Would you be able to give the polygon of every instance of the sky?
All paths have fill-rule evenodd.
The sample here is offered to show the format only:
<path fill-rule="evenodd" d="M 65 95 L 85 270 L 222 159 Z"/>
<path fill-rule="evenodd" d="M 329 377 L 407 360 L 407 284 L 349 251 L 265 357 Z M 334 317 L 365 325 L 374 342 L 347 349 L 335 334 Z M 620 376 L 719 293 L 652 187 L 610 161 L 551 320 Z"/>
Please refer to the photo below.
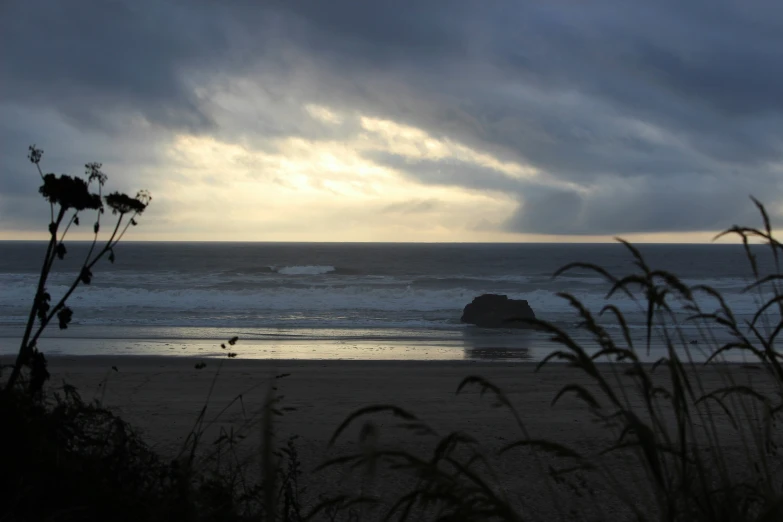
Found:
<path fill-rule="evenodd" d="M 328 0 L 104 0 L 98 1 L 6 0 L 0 1 L 0 240 L 45 238 L 49 207 L 36 192 L 41 180 L 25 155 L 31 143 L 44 149 L 44 172 L 82 174 L 86 162 L 101 161 L 111 190 L 149 189 L 154 201 L 128 239 L 142 240 L 499 242 L 504 241 L 609 241 L 614 235 L 641 242 L 703 242 L 733 224 L 758 226 L 760 218 L 748 196 L 759 197 L 775 220 L 783 209 L 783 4 L 775 0 L 736 1 L 718 0 L 526 0 Z M 73 237 L 88 237 L 87 225 Z"/>

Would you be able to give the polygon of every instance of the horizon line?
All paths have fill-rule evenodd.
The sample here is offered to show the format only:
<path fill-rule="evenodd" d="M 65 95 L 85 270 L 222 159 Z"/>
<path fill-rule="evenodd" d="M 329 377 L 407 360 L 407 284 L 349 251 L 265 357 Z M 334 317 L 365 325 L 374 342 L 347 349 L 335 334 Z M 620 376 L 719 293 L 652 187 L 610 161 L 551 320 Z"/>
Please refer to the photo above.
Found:
<path fill-rule="evenodd" d="M 291 241 L 269 240 L 161 240 L 157 239 L 135 240 L 128 239 L 120 242 L 124 244 L 133 243 L 174 243 L 189 244 L 198 243 L 221 244 L 324 244 L 344 245 L 348 244 L 355 245 L 365 244 L 408 245 L 543 245 L 621 245 L 620 240 L 608 241 L 537 241 L 413 241 Z M 676 241 L 672 242 L 628 241 L 633 244 L 656 245 L 708 245 L 725 246 L 730 245 L 743 246 L 739 243 L 730 243 L 714 241 L 702 242 L 694 242 Z M 0 239 L 0 243 L 47 243 L 49 239 Z M 67 241 L 73 243 L 91 243 L 92 239 L 68 239 Z"/>

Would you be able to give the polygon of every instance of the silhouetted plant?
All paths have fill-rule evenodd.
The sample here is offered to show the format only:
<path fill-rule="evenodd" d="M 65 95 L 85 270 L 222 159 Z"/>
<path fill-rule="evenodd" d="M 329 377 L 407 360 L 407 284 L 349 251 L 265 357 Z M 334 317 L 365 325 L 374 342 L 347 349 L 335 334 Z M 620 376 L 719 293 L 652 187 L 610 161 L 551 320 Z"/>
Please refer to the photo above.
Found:
<path fill-rule="evenodd" d="M 303 491 L 298 482 L 301 471 L 301 463 L 292 439 L 275 450 L 273 438 L 264 432 L 273 460 L 258 453 L 263 463 L 261 476 L 257 472 L 256 460 L 242 460 L 240 446 L 259 425 L 273 426 L 272 422 L 264 420 L 283 413 L 276 405 L 275 383 L 282 375 L 254 386 L 269 385 L 271 395 L 259 411 L 249 413 L 245 422 L 235 430 L 221 430 L 220 435 L 201 449 L 200 455 L 189 450 L 200 443 L 203 430 L 188 438 L 187 450 L 182 457 L 168 460 L 153 451 L 129 424 L 96 401 L 86 403 L 73 386 L 65 385 L 61 394 L 56 392 L 50 405 L 18 388 L 0 394 L 0 415 L 4 423 L 0 436 L 0 445 L 12 449 L 3 459 L 0 482 L 4 502 L 0 504 L 0 520 L 46 520 L 61 519 L 87 521 L 221 521 L 278 520 L 282 522 L 297 522 L 303 519 L 300 495 Z M 227 410 L 227 406 L 202 427 L 215 424 Z"/>
<path fill-rule="evenodd" d="M 17 388 L 0 394 L 0 411 L 3 421 L 0 439 L 4 447 L 13 449 L 4 455 L 0 479 L 4 501 L 0 507 L 0 520 L 48 520 L 68 516 L 67 520 L 165 520 L 169 514 L 175 489 L 170 467 L 157 456 L 128 424 L 105 408 L 83 401 L 73 386 L 64 386 L 62 394 L 55 394 L 53 404 L 48 405 Z"/>
<path fill-rule="evenodd" d="M 537 365 L 536 372 L 558 359 L 584 375 L 590 384 L 566 383 L 551 401 L 553 406 L 567 394 L 578 398 L 610 436 L 607 444 L 586 452 L 547 438 L 530 435 L 522 417 L 503 390 L 479 375 L 469 376 L 458 385 L 457 393 L 475 387 L 511 413 L 522 436 L 501 449 L 499 455 L 526 450 L 551 494 L 544 498 L 555 512 L 561 509 L 560 493 L 586 499 L 581 508 L 560 515 L 568 519 L 585 518 L 587 509 L 601 511 L 601 504 L 593 498 L 599 484 L 637 520 L 684 521 L 746 521 L 769 522 L 783 519 L 783 469 L 778 450 L 780 442 L 779 416 L 783 410 L 783 366 L 775 344 L 783 328 L 783 293 L 780 288 L 783 245 L 775 239 L 765 208 L 754 199 L 763 219 L 763 229 L 734 226 L 716 237 L 734 233 L 740 237 L 754 278 L 744 292 L 757 292 L 758 309 L 750 320 L 740 321 L 718 290 L 705 285 L 688 285 L 674 274 L 649 266 L 639 250 L 621 239 L 639 271 L 619 277 L 596 265 L 575 262 L 557 271 L 555 277 L 575 269 L 594 271 L 605 278 L 609 286 L 607 300 L 619 292 L 635 301 L 646 316 L 644 339 L 635 339 L 621 310 L 610 302 L 595 313 L 569 293 L 558 294 L 572 306 L 580 320 L 576 328 L 587 333 L 591 343 L 579 342 L 572 332 L 544 320 L 522 320 L 548 333 L 559 347 Z M 341 456 L 326 462 L 323 467 L 380 468 L 406 473 L 411 477 L 409 491 L 388 500 L 387 516 L 406 521 L 424 514 L 440 520 L 523 520 L 532 518 L 536 510 L 510 502 L 479 441 L 462 432 L 440 434 L 412 412 L 390 405 L 376 405 L 353 412 L 334 433 L 333 442 L 352 424 L 379 414 L 390 414 L 401 420 L 397 427 L 429 437 L 433 445 L 431 459 L 395 445 Z M 648 487 L 639 489 L 638 484 L 616 477 L 618 456 L 634 461 Z M 767 245 L 773 263 L 770 274 L 761 270 L 758 256 L 750 244 L 756 239 Z M 676 305 L 690 314 L 685 321 L 701 334 L 700 342 L 687 338 Z M 733 365 L 720 364 L 730 352 L 745 354 L 753 364 Z M 653 364 L 643 362 L 643 354 L 650 354 L 653 341 L 661 344 L 665 353 Z M 715 371 L 722 381 L 716 389 L 709 389 L 701 371 Z M 368 419 L 360 435 L 365 445 L 373 440 L 374 425 Z M 740 445 L 739 456 L 726 448 L 727 429 Z M 738 372 L 753 372 L 754 378 L 740 383 Z M 729 341 L 718 341 L 717 330 L 725 332 Z M 378 499 L 352 498 L 357 501 L 378 503 Z M 707 309 L 699 298 L 710 300 Z"/>
<path fill-rule="evenodd" d="M 149 520 L 216 521 L 275 520 L 295 522 L 302 521 L 299 480 L 301 465 L 292 439 L 279 449 L 275 447 L 273 418 L 292 408 L 280 408 L 276 382 L 288 374 L 278 375 L 254 385 L 269 384 L 269 393 L 261 411 L 252 413 L 237 430 L 224 431 L 207 447 L 199 447 L 205 433 L 236 402 L 244 406 L 242 393 L 207 421 L 207 406 L 220 371 L 219 364 L 205 404 L 178 457 L 169 462 L 151 449 L 129 424 L 103 406 L 103 397 L 91 403 L 84 402 L 74 387 L 64 383 L 63 394 L 45 395 L 44 385 L 49 376 L 46 359 L 37 346 L 40 335 L 56 316 L 60 328 L 67 329 L 74 312 L 65 303 L 79 285 L 92 283 L 94 265 L 105 256 L 114 263 L 116 246 L 152 199 L 145 190 L 132 197 L 116 192 L 103 197 L 102 191 L 107 178 L 98 162 L 85 165 L 86 180 L 66 175 L 43 174 L 39 166 L 44 152 L 32 145 L 28 158 L 35 164 L 43 182 L 39 192 L 50 204 L 49 240 L 22 342 L 8 381 L 0 391 L 0 447 L 10 449 L 0 468 L 1 520 Z M 94 211 L 93 240 L 77 274 L 63 296 L 54 303 L 45 286 L 54 263 L 69 254 L 64 241 L 71 226 L 79 226 L 83 211 Z M 238 459 L 237 446 L 258 425 L 262 425 L 261 476 L 252 476 L 250 467 Z M 99 244 L 99 236 L 105 204 L 116 217 L 107 240 Z M 111 371 L 120 372 L 114 365 L 99 385 L 105 391 Z M 228 453 L 234 457 L 228 468 L 221 457 Z M 228 347 L 235 347 L 238 337 L 227 340 Z M 238 357 L 236 352 L 227 351 L 227 359 Z M 196 370 L 207 367 L 204 362 L 196 364 Z"/>
<path fill-rule="evenodd" d="M 112 264 L 115 260 L 114 248 L 124 236 L 128 228 L 137 224 L 136 218 L 142 214 L 152 199 L 148 191 L 141 191 L 134 197 L 115 192 L 103 197 L 103 189 L 107 179 L 100 163 L 89 163 L 84 166 L 86 179 L 65 174 L 43 173 L 40 165 L 44 151 L 34 145 L 29 147 L 28 159 L 34 164 L 43 183 L 38 191 L 50 205 L 49 239 L 33 301 L 16 360 L 5 386 L 6 391 L 12 389 L 23 375 L 23 368 L 29 368 L 27 387 L 31 394 L 40 394 L 43 383 L 49 378 L 45 357 L 37 348 L 38 339 L 52 320 L 56 317 L 60 329 L 67 329 L 73 317 L 73 310 L 67 306 L 67 300 L 80 284 L 91 284 L 93 276 L 92 270 L 96 263 L 106 255 Z M 49 275 L 55 261 L 64 259 L 68 252 L 64 242 L 71 226 L 79 226 L 84 211 L 94 211 L 93 240 L 79 271 L 63 296 L 54 303 L 46 287 Z M 104 212 L 104 202 L 117 217 L 109 237 L 102 245 L 98 244 L 102 216 Z"/>

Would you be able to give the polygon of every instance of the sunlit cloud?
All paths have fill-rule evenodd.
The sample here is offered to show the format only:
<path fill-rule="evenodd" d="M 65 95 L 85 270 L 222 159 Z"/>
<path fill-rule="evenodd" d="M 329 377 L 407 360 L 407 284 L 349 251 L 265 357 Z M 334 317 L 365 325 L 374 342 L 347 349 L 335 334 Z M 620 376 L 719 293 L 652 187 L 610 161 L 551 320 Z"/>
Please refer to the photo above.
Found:
<path fill-rule="evenodd" d="M 423 130 L 397 123 L 393 121 L 367 117 L 361 117 L 362 128 L 367 131 L 360 143 L 368 150 L 379 150 L 413 159 L 441 160 L 450 159 L 489 168 L 516 178 L 525 179 L 533 179 L 540 175 L 538 169 L 509 162 L 502 162 L 488 154 L 477 151 L 455 142 L 435 139 Z"/>
<path fill-rule="evenodd" d="M 304 107 L 308 114 L 315 119 L 332 124 L 338 124 L 342 122 L 342 118 L 326 107 L 314 104 L 308 104 Z"/>
<path fill-rule="evenodd" d="M 486 166 L 491 165 L 514 172 L 522 172 L 521 167 L 504 164 L 487 155 L 456 144 L 443 143 L 414 128 L 362 117 L 364 132 L 343 141 L 313 140 L 291 137 L 273 139 L 262 149 L 220 141 L 211 136 L 181 135 L 172 142 L 169 153 L 174 175 L 170 186 L 160 186 L 163 196 L 177 209 L 174 228 L 220 230 L 223 239 L 288 240 L 323 240 L 326 233 L 330 240 L 427 241 L 454 241 L 454 230 L 476 240 L 490 231 L 481 229 L 481 223 L 502 221 L 514 208 L 513 199 L 498 195 L 492 196 L 459 188 L 420 185 L 392 168 L 376 164 L 362 154 L 369 150 L 385 150 L 417 158 L 427 154 L 439 160 L 461 154 L 461 159 Z M 329 108 L 307 105 L 304 109 L 316 119 L 337 123 L 345 118 Z M 429 152 L 416 152 L 414 145 L 420 141 Z M 498 233 L 496 239 L 508 234 Z"/>

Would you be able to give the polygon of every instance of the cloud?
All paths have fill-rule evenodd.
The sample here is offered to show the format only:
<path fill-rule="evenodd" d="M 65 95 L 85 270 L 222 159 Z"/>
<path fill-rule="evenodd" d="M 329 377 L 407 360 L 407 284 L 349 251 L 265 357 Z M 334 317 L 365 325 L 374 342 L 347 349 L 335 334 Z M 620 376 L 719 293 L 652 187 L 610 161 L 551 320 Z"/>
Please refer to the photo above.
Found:
<path fill-rule="evenodd" d="M 318 193 L 312 204 L 334 209 L 361 201 L 365 212 L 406 213 L 425 201 L 472 202 L 491 214 L 452 229 L 454 240 L 481 221 L 481 231 L 494 222 L 497 234 L 599 235 L 713 230 L 756 217 L 746 195 L 760 196 L 776 214 L 781 198 L 783 91 L 783 5 L 767 0 L 748 6 L 737 1 L 650 2 L 613 0 L 479 4 L 468 0 L 357 3 L 345 0 L 288 2 L 82 2 L 78 8 L 49 0 L 4 2 L 0 19 L 0 214 L 21 213 L 1 226 L 21 230 L 33 218 L 9 202 L 37 187 L 23 160 L 26 146 L 35 142 L 47 149 L 47 164 L 74 171 L 87 161 L 104 161 L 123 187 L 190 193 L 200 186 L 241 185 L 262 200 L 268 182 L 287 189 L 289 205 Z M 215 144 L 226 159 L 199 157 L 193 145 L 184 152 L 183 144 Z M 189 204 L 177 194 L 165 206 L 169 222 Z M 444 229 L 455 223 L 452 214 L 436 214 Z M 280 231 L 307 228 L 278 220 Z M 391 225 L 377 222 L 379 238 Z M 204 221 L 204 237 L 217 233 Z"/>
<path fill-rule="evenodd" d="M 428 185 L 435 185 L 456 187 L 469 189 L 475 191 L 483 191 L 503 193 L 521 188 L 519 181 L 503 173 L 491 168 L 449 158 L 440 160 L 414 159 L 400 155 L 378 151 L 369 151 L 363 156 L 376 164 L 386 166 L 402 173 L 415 181 Z"/>
<path fill-rule="evenodd" d="M 414 199 L 412 200 L 404 201 L 392 203 L 382 208 L 381 212 L 391 214 L 399 213 L 404 214 L 418 214 L 431 212 L 441 206 L 441 202 L 434 199 L 421 200 L 423 199 Z"/>
<path fill-rule="evenodd" d="M 134 113 L 163 126 L 201 130 L 209 129 L 212 122 L 199 106 L 199 101 L 187 79 L 188 72 L 205 66 L 219 72 L 221 61 L 213 49 L 225 49 L 220 22 L 210 18 L 210 13 L 200 9 L 178 9 L 173 2 L 111 2 L 89 1 L 75 6 L 47 0 L 32 0 L 28 2 L 13 1 L 4 4 L 0 33 L 0 46 L 4 48 L 0 75 L 14 80 L 3 83 L 0 94 L 4 100 L 27 104 L 52 106 L 76 126 L 116 131 Z"/>
<path fill-rule="evenodd" d="M 758 223 L 758 214 L 745 193 L 728 191 L 716 180 L 702 180 L 702 186 L 692 186 L 692 180 L 659 182 L 642 177 L 619 182 L 615 180 L 609 183 L 597 184 L 594 190 L 584 193 L 561 190 L 530 190 L 521 195 L 521 205 L 503 225 L 509 231 L 530 233 L 580 235 L 624 235 L 629 233 L 670 232 L 683 231 L 685 224 L 692 231 L 719 231 L 737 223 L 752 225 Z"/>

